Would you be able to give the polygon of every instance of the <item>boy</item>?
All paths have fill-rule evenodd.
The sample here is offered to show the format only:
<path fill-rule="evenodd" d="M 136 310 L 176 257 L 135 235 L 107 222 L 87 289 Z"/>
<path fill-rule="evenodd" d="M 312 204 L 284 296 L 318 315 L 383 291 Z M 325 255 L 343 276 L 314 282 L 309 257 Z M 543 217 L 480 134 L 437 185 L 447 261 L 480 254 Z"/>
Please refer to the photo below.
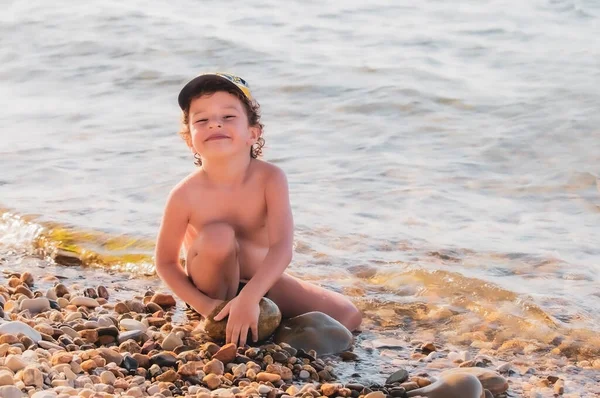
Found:
<path fill-rule="evenodd" d="M 214 319 L 219 320 L 229 316 L 226 329 L 226 340 L 244 347 L 249 330 L 256 342 L 260 300 L 264 295 L 276 303 L 285 317 L 291 317 L 312 311 L 321 311 L 336 319 L 352 331 L 360 325 L 362 316 L 355 306 L 342 295 L 294 278 L 284 272 L 292 259 L 293 243 L 293 224 L 286 177 L 282 170 L 275 166 L 257 159 L 264 143 L 258 105 L 253 99 L 248 86 L 243 79 L 227 74 L 211 73 L 198 76 L 186 84 L 179 94 L 178 101 L 183 113 L 181 135 L 193 153 L 199 168 L 186 177 L 172 189 L 168 198 L 158 236 L 155 256 L 157 274 L 176 295 L 206 318 L 222 301 L 231 300 Z M 186 268 L 180 266 L 179 257 L 182 242 L 186 253 Z"/>

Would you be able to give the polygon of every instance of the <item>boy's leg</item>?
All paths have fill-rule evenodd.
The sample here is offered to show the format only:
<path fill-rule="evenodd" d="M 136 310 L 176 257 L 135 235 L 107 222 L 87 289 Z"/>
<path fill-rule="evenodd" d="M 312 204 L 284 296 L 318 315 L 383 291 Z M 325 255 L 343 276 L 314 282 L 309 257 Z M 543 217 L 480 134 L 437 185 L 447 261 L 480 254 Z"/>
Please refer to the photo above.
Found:
<path fill-rule="evenodd" d="M 206 226 L 202 229 L 189 249 L 186 262 L 186 272 L 198 289 L 204 294 L 212 299 L 227 300 L 234 298 L 238 289 L 240 274 L 237 255 L 238 247 L 233 228 L 229 225 L 224 223 L 214 223 Z"/>
<path fill-rule="evenodd" d="M 360 312 L 348 298 L 341 294 L 323 288 L 305 281 L 300 280 L 284 273 L 282 276 L 268 292 L 267 297 L 276 303 L 280 309 L 284 317 L 291 317 L 314 311 L 322 312 L 336 319 L 351 331 L 356 330 L 360 325 L 362 321 L 362 316 Z"/>

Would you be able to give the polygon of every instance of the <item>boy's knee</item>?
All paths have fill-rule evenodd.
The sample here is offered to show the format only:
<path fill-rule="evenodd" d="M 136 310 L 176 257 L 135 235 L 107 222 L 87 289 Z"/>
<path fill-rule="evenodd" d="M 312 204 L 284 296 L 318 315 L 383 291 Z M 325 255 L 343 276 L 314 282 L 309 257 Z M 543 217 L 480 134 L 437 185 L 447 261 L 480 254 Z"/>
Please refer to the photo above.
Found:
<path fill-rule="evenodd" d="M 237 245 L 236 242 L 234 229 L 229 225 L 225 223 L 217 223 L 206 226 L 199 234 L 196 249 L 202 258 L 208 258 L 217 261 L 221 261 L 225 260 L 235 253 Z"/>

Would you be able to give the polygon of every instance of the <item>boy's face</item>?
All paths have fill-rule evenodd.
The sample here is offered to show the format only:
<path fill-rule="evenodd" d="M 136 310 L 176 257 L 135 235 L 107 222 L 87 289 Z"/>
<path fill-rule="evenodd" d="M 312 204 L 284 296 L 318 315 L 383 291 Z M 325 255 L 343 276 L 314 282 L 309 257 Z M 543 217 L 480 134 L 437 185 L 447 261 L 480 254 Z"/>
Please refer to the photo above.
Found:
<path fill-rule="evenodd" d="M 250 155 L 250 147 L 256 142 L 260 135 L 260 128 L 249 126 L 248 119 L 243 105 L 237 97 L 227 92 L 216 92 L 216 93 L 199 97 L 192 100 L 190 104 L 189 117 L 189 126 L 191 134 L 191 148 L 200 155 L 203 159 L 220 158 L 242 154 Z"/>

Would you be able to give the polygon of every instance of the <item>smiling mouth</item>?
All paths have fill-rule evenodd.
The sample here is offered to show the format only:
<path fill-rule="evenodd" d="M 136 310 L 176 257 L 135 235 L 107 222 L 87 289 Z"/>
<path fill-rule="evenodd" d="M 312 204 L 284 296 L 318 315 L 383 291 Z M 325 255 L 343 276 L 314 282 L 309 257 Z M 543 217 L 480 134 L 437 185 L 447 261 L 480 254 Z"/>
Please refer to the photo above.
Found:
<path fill-rule="evenodd" d="M 223 139 L 229 139 L 229 137 L 225 135 L 221 134 L 215 134 L 210 136 L 204 141 L 220 140 Z"/>

